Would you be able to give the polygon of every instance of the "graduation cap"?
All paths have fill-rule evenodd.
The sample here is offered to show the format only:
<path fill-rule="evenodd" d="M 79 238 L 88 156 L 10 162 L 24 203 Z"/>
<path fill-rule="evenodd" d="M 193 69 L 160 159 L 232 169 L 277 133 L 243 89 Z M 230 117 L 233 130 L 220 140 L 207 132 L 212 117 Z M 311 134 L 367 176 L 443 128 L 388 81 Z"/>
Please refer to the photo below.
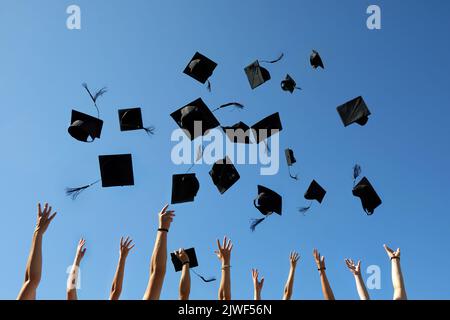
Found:
<path fill-rule="evenodd" d="M 364 126 L 368 121 L 368 117 L 371 113 L 368 108 L 363 98 L 360 96 L 348 102 L 338 107 L 337 106 L 337 110 L 345 127 L 346 127 L 354 123 Z"/>
<path fill-rule="evenodd" d="M 314 69 L 318 69 L 316 68 L 320 67 L 323 69 L 324 69 L 324 65 L 321 58 L 319 54 L 316 50 L 312 50 L 312 52 L 310 56 L 310 61 L 311 65 Z"/>
<path fill-rule="evenodd" d="M 212 75 L 214 70 L 217 66 L 215 62 L 203 55 L 198 52 L 197 51 L 186 67 L 183 72 L 203 84 L 207 83 L 207 87 L 210 92 L 211 90 L 211 85 L 209 79 Z"/>
<path fill-rule="evenodd" d="M 258 185 L 258 195 L 254 201 L 254 206 L 266 217 L 259 219 L 252 219 L 250 229 L 254 232 L 257 226 L 265 220 L 267 216 L 269 216 L 274 213 L 276 213 L 281 216 L 282 214 L 282 198 L 279 194 L 272 190 L 264 186 Z"/>
<path fill-rule="evenodd" d="M 266 140 L 274 134 L 275 134 L 282 130 L 282 126 L 280 118 L 279 113 L 277 112 L 263 119 L 251 127 L 253 133 L 255 137 L 257 143 L 264 141 L 268 150 L 268 146 Z"/>
<path fill-rule="evenodd" d="M 295 159 L 293 150 L 288 148 L 286 149 L 285 150 L 285 155 L 288 167 L 289 175 L 292 179 L 297 180 L 298 180 L 298 175 L 292 175 L 290 171 L 291 166 L 296 163 L 296 159 Z"/>
<path fill-rule="evenodd" d="M 214 183 L 218 189 L 221 194 L 223 194 L 240 179 L 240 176 L 234 165 L 233 165 L 228 157 L 225 158 L 216 162 L 213 166 L 209 173 Z"/>
<path fill-rule="evenodd" d="M 298 210 L 302 213 L 308 212 L 307 211 L 311 208 L 312 202 L 314 200 L 320 203 L 322 203 L 326 193 L 326 190 L 321 187 L 315 180 L 313 180 L 304 195 L 304 198 L 311 201 L 311 204 L 307 207 L 303 207 Z"/>
<path fill-rule="evenodd" d="M 251 144 L 250 137 L 250 127 L 242 121 L 228 127 L 222 126 L 223 131 L 224 131 L 229 139 L 234 143 L 240 143 Z"/>
<path fill-rule="evenodd" d="M 365 176 L 358 184 L 354 187 L 352 192 L 355 197 L 360 197 L 363 208 L 367 215 L 372 215 L 377 207 L 382 204 L 382 201 L 369 181 Z"/>
<path fill-rule="evenodd" d="M 197 194 L 199 190 L 200 186 L 199 182 L 194 173 L 187 173 L 185 174 L 176 174 L 172 176 L 172 193 L 171 204 L 175 204 L 188 202 L 192 202 Z"/>
<path fill-rule="evenodd" d="M 279 61 L 283 58 L 284 54 L 281 54 L 277 59 L 269 61 L 263 60 L 261 61 L 257 60 L 253 62 L 244 69 L 248 79 L 250 85 L 253 90 L 271 79 L 271 76 L 268 70 L 261 66 L 261 63 L 267 63 L 271 64 L 275 63 Z"/>
<path fill-rule="evenodd" d="M 66 195 L 71 196 L 74 201 L 81 192 L 101 181 L 103 187 L 131 186 L 134 185 L 134 180 L 132 160 L 132 154 L 119 154 L 117 155 L 101 155 L 98 157 L 100 170 L 101 179 L 81 187 L 71 188 L 66 188 Z"/>
<path fill-rule="evenodd" d="M 71 136 L 77 140 L 84 142 L 93 142 L 96 138 L 100 138 L 103 125 L 103 121 L 102 120 L 75 110 L 72 110 L 71 121 L 68 131 Z"/>
<path fill-rule="evenodd" d="M 298 87 L 294 79 L 288 74 L 287 74 L 285 79 L 281 82 L 281 87 L 283 91 L 288 91 L 292 94 L 296 89 L 299 90 L 302 88 Z"/>
<path fill-rule="evenodd" d="M 210 110 L 200 97 L 198 99 L 192 102 L 176 111 L 171 114 L 171 116 L 183 130 L 185 130 L 186 134 L 189 133 L 190 140 L 193 140 L 198 137 L 206 134 L 209 130 L 217 127 L 220 125 L 218 121 Z M 201 130 L 194 130 L 195 122 L 201 122 Z"/>
<path fill-rule="evenodd" d="M 195 250 L 194 248 L 190 248 L 184 250 L 189 259 L 189 269 L 192 269 L 198 267 L 198 262 Z M 171 252 L 171 260 L 173 264 L 175 271 L 175 272 L 179 272 L 183 270 L 183 265 L 174 252 Z M 199 274 L 194 270 L 192 270 L 197 276 L 205 282 L 211 282 L 216 280 L 216 278 L 206 278 Z"/>
<path fill-rule="evenodd" d="M 154 134 L 155 127 L 144 127 L 143 123 L 142 116 L 141 108 L 128 108 L 126 109 L 122 109 L 118 110 L 120 129 L 121 131 L 144 130 L 148 134 Z"/>

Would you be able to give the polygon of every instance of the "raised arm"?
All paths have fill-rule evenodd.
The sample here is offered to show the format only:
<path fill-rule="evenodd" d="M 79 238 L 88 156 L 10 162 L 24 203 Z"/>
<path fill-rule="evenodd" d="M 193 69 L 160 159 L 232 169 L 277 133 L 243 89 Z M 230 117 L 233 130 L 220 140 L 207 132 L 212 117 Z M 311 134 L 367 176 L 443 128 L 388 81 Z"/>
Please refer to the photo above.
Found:
<path fill-rule="evenodd" d="M 128 254 L 135 245 L 131 243 L 133 240 L 128 237 L 125 239 L 121 236 L 120 245 L 119 260 L 114 278 L 111 289 L 110 296 L 110 300 L 119 300 L 122 290 L 125 268 L 126 261 Z"/>
<path fill-rule="evenodd" d="M 151 260 L 149 281 L 143 298 L 145 300 L 157 300 L 159 299 L 163 284 L 166 271 L 167 253 L 167 236 L 174 217 L 174 211 L 167 210 L 169 205 L 167 203 L 159 214 L 159 226 L 153 251 Z"/>
<path fill-rule="evenodd" d="M 231 259 L 231 251 L 233 247 L 230 239 L 225 236 L 223 240 L 223 244 L 221 246 L 220 240 L 217 240 L 218 250 L 215 252 L 220 261 L 221 261 L 222 267 L 221 281 L 218 294 L 218 300 L 231 300 L 231 273 L 230 271 L 231 267 L 230 263 Z"/>
<path fill-rule="evenodd" d="M 283 300 L 290 300 L 292 296 L 293 290 L 293 286 L 295 274 L 297 263 L 300 258 L 299 254 L 295 251 L 290 254 L 290 269 L 287 281 L 284 290 Z"/>
<path fill-rule="evenodd" d="M 40 282 L 42 273 L 42 244 L 43 236 L 49 225 L 56 215 L 56 212 L 52 214 L 52 207 L 45 203 L 43 212 L 39 203 L 38 206 L 38 211 L 36 227 L 33 234 L 32 243 L 27 263 L 26 270 L 25 279 L 17 298 L 19 300 L 36 300 L 36 292 Z"/>
<path fill-rule="evenodd" d="M 325 300 L 335 300 L 335 298 L 327 277 L 326 274 L 325 257 L 321 256 L 317 249 L 314 249 L 313 254 L 317 267 L 318 270 L 320 274 L 321 285 L 323 294 Z"/>
<path fill-rule="evenodd" d="M 77 282 L 80 266 L 81 260 L 82 260 L 84 256 L 86 251 L 85 244 L 85 239 L 81 238 L 78 243 L 76 253 L 72 267 L 68 277 L 66 291 L 67 296 L 67 300 L 77 300 Z"/>
<path fill-rule="evenodd" d="M 254 288 L 254 300 L 261 300 L 261 293 L 264 283 L 264 277 L 262 277 L 260 281 L 258 280 L 259 274 L 258 270 L 256 269 L 252 269 L 252 276 Z"/>
<path fill-rule="evenodd" d="M 392 280 L 394 289 L 394 295 L 393 300 L 406 300 L 407 298 L 406 291 L 403 278 L 400 262 L 400 247 L 395 252 L 390 248 L 385 245 L 383 245 L 391 261 L 392 276 Z"/>
<path fill-rule="evenodd" d="M 190 281 L 190 263 L 189 258 L 185 251 L 183 251 L 185 250 L 180 248 L 179 250 L 175 252 L 176 257 L 181 261 L 182 265 L 182 271 L 179 286 L 179 300 L 189 300 L 191 282 Z"/>
<path fill-rule="evenodd" d="M 355 264 L 353 260 L 349 259 L 345 259 L 345 262 L 347 266 L 350 271 L 354 276 L 356 284 L 357 291 L 360 298 L 360 300 L 370 300 L 370 297 L 367 290 L 363 279 L 361 273 L 361 261 L 358 261 L 356 265 Z"/>

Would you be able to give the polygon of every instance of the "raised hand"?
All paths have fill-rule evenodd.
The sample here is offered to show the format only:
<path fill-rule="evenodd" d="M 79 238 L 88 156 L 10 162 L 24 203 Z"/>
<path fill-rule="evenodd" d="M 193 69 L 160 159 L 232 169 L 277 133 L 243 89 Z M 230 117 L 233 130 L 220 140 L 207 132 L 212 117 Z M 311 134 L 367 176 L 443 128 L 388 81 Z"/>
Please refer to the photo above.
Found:
<path fill-rule="evenodd" d="M 264 284 L 264 277 L 261 278 L 261 280 L 258 279 L 259 275 L 259 273 L 257 269 L 252 269 L 252 277 L 255 290 L 256 290 L 259 292 L 261 292 L 262 289 Z"/>
<path fill-rule="evenodd" d="M 401 255 L 400 248 L 399 248 L 395 251 L 394 251 L 386 245 L 384 245 L 384 248 L 386 252 L 391 260 L 396 259 L 400 259 L 400 253 Z"/>
<path fill-rule="evenodd" d="M 120 257 L 126 258 L 127 257 L 129 252 L 134 248 L 135 244 L 131 243 L 134 241 L 128 237 L 125 240 L 122 236 L 121 238 L 120 243 Z"/>
<path fill-rule="evenodd" d="M 177 258 L 180 260 L 183 265 L 190 262 L 188 256 L 184 250 L 185 249 L 180 248 L 180 249 L 174 252 Z"/>
<path fill-rule="evenodd" d="M 358 261 L 356 265 L 352 259 L 345 259 L 345 262 L 348 268 L 353 274 L 357 276 L 361 275 L 361 270 L 360 272 L 361 266 L 361 261 Z"/>
<path fill-rule="evenodd" d="M 169 206 L 167 203 L 160 212 L 159 215 L 159 228 L 162 229 L 169 230 L 174 217 L 175 217 L 174 211 L 172 210 L 167 210 Z"/>
<path fill-rule="evenodd" d="M 215 251 L 215 253 L 219 259 L 220 260 L 221 260 L 223 264 L 229 264 L 231 257 L 231 253 L 233 246 L 231 239 L 229 239 L 225 236 L 223 240 L 223 244 L 221 244 L 219 239 L 217 239 L 218 250 Z"/>
<path fill-rule="evenodd" d="M 325 257 L 320 255 L 320 254 L 317 249 L 315 249 L 313 250 L 313 254 L 318 270 L 326 270 L 325 261 Z"/>
<path fill-rule="evenodd" d="M 56 212 L 52 214 L 51 215 L 52 209 L 53 208 L 47 204 L 49 203 L 45 203 L 44 208 L 44 210 L 42 210 L 41 205 L 39 202 L 38 207 L 38 212 L 36 226 L 35 231 L 40 234 L 44 234 L 52 220 L 53 220 L 57 213 Z"/>
<path fill-rule="evenodd" d="M 291 252 L 289 259 L 290 259 L 290 263 L 292 268 L 296 268 L 297 264 L 298 260 L 299 262 L 300 256 L 297 252 L 293 251 L 294 252 Z"/>
<path fill-rule="evenodd" d="M 77 265 L 79 265 L 85 254 L 86 250 L 86 248 L 84 247 L 86 243 L 85 239 L 81 238 L 77 246 L 76 255 L 75 260 Z"/>

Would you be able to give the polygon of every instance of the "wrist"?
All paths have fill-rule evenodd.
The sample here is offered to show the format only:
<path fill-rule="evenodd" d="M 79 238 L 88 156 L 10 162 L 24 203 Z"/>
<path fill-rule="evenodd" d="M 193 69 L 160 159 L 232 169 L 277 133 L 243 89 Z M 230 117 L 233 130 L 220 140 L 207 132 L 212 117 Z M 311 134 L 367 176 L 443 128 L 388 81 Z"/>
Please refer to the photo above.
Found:
<path fill-rule="evenodd" d="M 164 226 L 160 226 L 158 229 L 158 232 L 165 233 L 167 234 L 169 232 L 169 228 Z"/>
<path fill-rule="evenodd" d="M 33 235 L 37 237 L 42 237 L 44 233 L 43 230 L 38 227 L 36 227 L 34 231 Z"/>

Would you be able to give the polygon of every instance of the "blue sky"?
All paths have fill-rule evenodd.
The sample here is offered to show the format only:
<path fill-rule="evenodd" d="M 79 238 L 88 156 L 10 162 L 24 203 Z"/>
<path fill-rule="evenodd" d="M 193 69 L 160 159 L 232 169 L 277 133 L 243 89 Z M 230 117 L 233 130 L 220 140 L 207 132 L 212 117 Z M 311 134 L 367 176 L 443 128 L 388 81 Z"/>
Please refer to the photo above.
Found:
<path fill-rule="evenodd" d="M 107 299 L 117 260 L 120 235 L 130 235 L 137 243 L 127 262 L 122 299 L 141 299 L 146 286 L 159 209 L 171 198 L 171 174 L 184 172 L 188 166 L 174 166 L 171 161 L 171 132 L 178 127 L 168 114 L 200 96 L 211 106 L 238 99 L 247 106 L 240 112 L 224 111 L 217 115 L 222 123 L 231 124 L 241 120 L 251 124 L 279 110 L 284 129 L 280 136 L 281 147 L 295 149 L 300 182 L 289 179 L 283 153 L 279 175 L 259 176 L 259 166 L 237 166 L 242 179 L 222 196 L 210 181 L 208 165 L 194 167 L 202 186 L 194 203 L 172 206 L 177 213 L 168 242 L 169 250 L 196 246 L 202 274 L 220 276 L 220 263 L 213 254 L 216 238 L 228 235 L 235 244 L 232 256 L 232 294 L 234 299 L 252 299 L 251 267 L 257 267 L 266 279 L 262 298 L 280 299 L 289 268 L 288 253 L 295 249 L 301 253 L 294 289 L 293 299 L 322 299 L 319 279 L 311 253 L 315 246 L 326 256 L 328 276 L 337 299 L 358 299 L 353 279 L 342 260 L 347 257 L 363 260 L 363 266 L 380 265 L 383 289 L 369 292 L 374 299 L 392 299 L 389 261 L 382 247 L 383 242 L 402 249 L 402 263 L 409 299 L 449 299 L 450 276 L 440 268 L 449 264 L 449 169 L 448 83 L 450 46 L 447 39 L 449 2 L 445 1 L 237 1 L 81 1 L 14 1 L 2 1 L 0 13 L 0 102 L 2 113 L 0 121 L 2 220 L 0 224 L 1 261 L 0 276 L 0 299 L 14 299 L 21 287 L 34 224 L 37 201 L 48 201 L 60 212 L 45 236 L 43 277 L 37 296 L 42 299 L 65 299 L 66 268 L 72 263 L 77 241 L 82 235 L 87 241 L 87 253 L 82 264 L 81 299 Z M 97 187 L 83 193 L 75 203 L 64 195 L 64 188 L 96 180 L 98 174 L 98 154 L 133 153 L 135 187 L 102 189 Z M 96 114 L 80 83 L 84 82 L 95 88 L 108 85 L 109 91 L 99 102 L 105 124 L 101 139 L 89 145 L 73 140 L 66 132 L 72 108 L 91 114 Z M 273 216 L 253 233 L 249 232 L 249 219 L 260 216 L 252 204 L 258 183 L 273 189 L 283 195 L 283 217 Z M 384 201 L 371 218 L 365 215 L 358 199 L 351 195 L 353 163 L 358 162 Z M 213 93 L 181 72 L 196 50 L 219 63 L 213 75 Z M 372 112 L 368 125 L 344 128 L 335 107 L 362 94 Z M 117 108 L 142 106 L 145 123 L 156 126 L 158 134 L 149 138 L 142 132 L 119 132 Z M 272 80 L 252 92 L 242 69 L 255 59 L 270 59 L 284 51 L 286 59 L 270 67 Z M 306 217 L 295 210 L 305 203 L 302 195 L 313 178 L 328 190 L 322 206 L 315 205 Z M 216 299 L 219 282 L 204 284 L 193 277 L 191 295 L 192 299 Z M 382 6 L 382 30 L 370 32 L 366 27 L 366 9 L 371 3 Z M 66 28 L 66 7 L 75 3 L 82 9 L 82 30 L 71 31 Z M 161 298 L 176 299 L 179 277 L 169 264 Z M 304 90 L 291 95 L 280 90 L 279 83 L 289 72 Z M 324 59 L 326 71 L 314 71 L 309 66 L 310 49 L 317 49 Z"/>

